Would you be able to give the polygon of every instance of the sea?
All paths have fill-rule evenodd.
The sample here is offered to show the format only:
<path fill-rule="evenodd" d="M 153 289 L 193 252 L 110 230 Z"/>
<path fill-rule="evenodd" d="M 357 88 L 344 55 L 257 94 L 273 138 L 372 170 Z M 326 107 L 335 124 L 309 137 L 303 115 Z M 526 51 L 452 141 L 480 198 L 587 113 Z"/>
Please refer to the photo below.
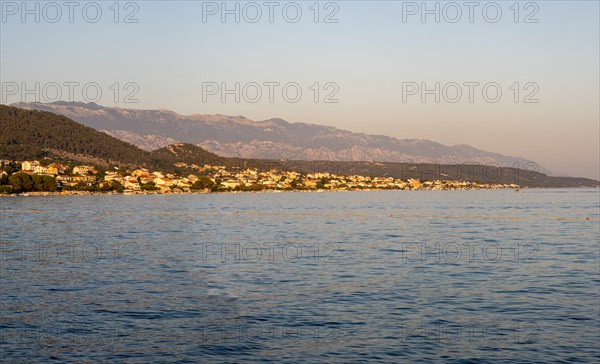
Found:
<path fill-rule="evenodd" d="M 600 361 L 600 189 L 524 189 L 520 194 L 513 190 L 236 193 L 177 195 L 111 195 L 0 197 L 0 361 L 4 363 L 243 363 L 263 362 L 346 363 L 371 362 L 394 363 L 596 363 Z"/>

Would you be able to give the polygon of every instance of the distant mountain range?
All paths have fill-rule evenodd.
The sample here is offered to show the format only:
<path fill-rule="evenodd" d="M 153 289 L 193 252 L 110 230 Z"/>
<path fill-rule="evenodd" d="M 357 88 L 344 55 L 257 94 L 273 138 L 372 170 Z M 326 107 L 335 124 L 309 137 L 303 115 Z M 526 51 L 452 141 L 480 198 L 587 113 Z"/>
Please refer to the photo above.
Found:
<path fill-rule="evenodd" d="M 19 103 L 11 105 L 21 108 L 47 111 L 65 116 L 83 124 L 149 151 L 155 150 L 176 143 L 191 143 L 221 156 L 232 157 L 269 159 L 350 161 L 365 161 L 454 164 L 467 163 L 513 166 L 517 163 L 520 168 L 535 163 L 530 160 L 485 151 L 466 145 L 447 146 L 427 140 L 411 139 L 398 139 L 386 136 L 361 134 L 332 127 L 297 122 L 293 123 L 280 119 L 271 119 L 263 121 L 254 121 L 242 116 L 208 115 L 197 114 L 186 116 L 167 110 L 141 110 L 104 107 L 93 103 L 67 102 L 49 103 Z M 539 165 L 539 171 L 549 175 L 554 174 Z"/>
<path fill-rule="evenodd" d="M 132 168 L 145 167 L 154 170 L 160 170 L 185 175 L 199 172 L 179 164 L 202 166 L 208 164 L 242 168 L 255 168 L 261 171 L 274 169 L 304 173 L 326 172 L 344 175 L 360 175 L 378 177 L 411 178 L 427 180 L 436 179 L 461 180 L 483 183 L 515 184 L 532 187 L 600 187 L 600 182 L 585 178 L 553 177 L 537 172 L 518 170 L 511 168 L 498 168 L 479 165 L 448 165 L 363 161 L 320 161 L 242 158 L 220 156 L 195 145 L 178 143 L 149 152 L 99 131 L 76 122 L 64 116 L 45 111 L 29 110 L 8 106 L 0 105 L 0 159 L 25 160 L 48 158 L 54 160 L 69 162 L 74 161 L 106 168 L 117 166 Z"/>

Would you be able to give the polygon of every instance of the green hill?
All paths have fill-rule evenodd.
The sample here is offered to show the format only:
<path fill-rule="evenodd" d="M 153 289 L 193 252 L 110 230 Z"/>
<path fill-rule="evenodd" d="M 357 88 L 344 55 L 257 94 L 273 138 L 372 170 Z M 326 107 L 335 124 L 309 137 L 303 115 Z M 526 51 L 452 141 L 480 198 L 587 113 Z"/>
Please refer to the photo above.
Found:
<path fill-rule="evenodd" d="M 45 157 L 56 159 L 65 159 L 102 165 L 139 166 L 154 167 L 159 165 L 158 161 L 150 154 L 132 145 L 114 138 L 106 134 L 73 121 L 65 117 L 48 112 L 21 109 L 8 106 L 0 105 L 0 157 L 7 159 L 25 160 L 30 159 L 41 159 Z"/>

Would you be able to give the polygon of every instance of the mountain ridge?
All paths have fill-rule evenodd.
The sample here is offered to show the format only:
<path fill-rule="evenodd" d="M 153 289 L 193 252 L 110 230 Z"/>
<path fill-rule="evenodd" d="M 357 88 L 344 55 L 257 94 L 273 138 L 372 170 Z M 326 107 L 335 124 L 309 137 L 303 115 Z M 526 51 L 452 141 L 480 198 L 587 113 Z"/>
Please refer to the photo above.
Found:
<path fill-rule="evenodd" d="M 129 168 L 145 167 L 170 172 L 194 173 L 194 170 L 180 164 L 201 166 L 208 164 L 239 168 L 252 168 L 262 171 L 277 170 L 298 172 L 303 174 L 314 173 L 330 173 L 349 176 L 354 175 L 377 177 L 390 177 L 402 179 L 441 180 L 453 180 L 498 184 L 515 184 L 531 187 L 600 187 L 600 182 L 584 178 L 560 177 L 552 177 L 537 172 L 505 167 L 501 168 L 479 165 L 449 165 L 382 162 L 334 161 L 318 160 L 312 161 L 300 160 L 231 158 L 217 155 L 192 144 L 178 143 L 150 152 L 143 151 L 137 147 L 69 119 L 65 116 L 43 111 L 20 109 L 15 107 L 0 105 L 0 159 L 22 160 L 41 159 L 46 158 L 97 164 L 103 167 L 122 166 Z"/>
<path fill-rule="evenodd" d="M 155 150 L 174 143 L 190 143 L 222 156 L 244 158 L 345 161 L 371 161 L 417 163 L 440 163 L 444 164 L 461 163 L 489 164 L 500 166 L 513 166 L 538 165 L 532 160 L 489 152 L 464 144 L 449 146 L 423 139 L 400 139 L 383 135 L 374 135 L 354 132 L 330 126 L 299 122 L 291 122 L 277 117 L 257 122 L 243 116 L 231 116 L 220 114 L 210 115 L 202 114 L 182 115 L 166 109 L 149 110 L 118 108 L 78 102 L 57 102 L 53 103 L 19 103 L 11 105 L 20 108 L 42 110 L 63 115 L 148 151 Z M 540 172 L 554 174 L 546 168 L 538 167 Z"/>

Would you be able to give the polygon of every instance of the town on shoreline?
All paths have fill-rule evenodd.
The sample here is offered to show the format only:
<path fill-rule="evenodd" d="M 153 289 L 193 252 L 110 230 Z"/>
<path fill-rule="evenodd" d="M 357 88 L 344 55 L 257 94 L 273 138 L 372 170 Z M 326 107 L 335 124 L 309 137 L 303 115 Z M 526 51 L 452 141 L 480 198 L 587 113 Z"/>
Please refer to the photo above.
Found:
<path fill-rule="evenodd" d="M 183 175 L 145 169 L 121 169 L 117 167 L 103 171 L 92 165 L 36 161 L 18 161 L 2 160 L 0 164 L 0 194 L 56 195 L 105 194 L 168 194 L 230 192 L 289 191 L 419 190 L 467 190 L 521 188 L 515 184 L 487 184 L 466 181 L 401 179 L 390 177 L 374 177 L 358 175 L 348 176 L 330 173 L 305 173 L 277 170 L 261 171 L 251 168 L 238 168 L 207 164 L 202 166 L 177 163 L 175 167 L 194 173 Z"/>

